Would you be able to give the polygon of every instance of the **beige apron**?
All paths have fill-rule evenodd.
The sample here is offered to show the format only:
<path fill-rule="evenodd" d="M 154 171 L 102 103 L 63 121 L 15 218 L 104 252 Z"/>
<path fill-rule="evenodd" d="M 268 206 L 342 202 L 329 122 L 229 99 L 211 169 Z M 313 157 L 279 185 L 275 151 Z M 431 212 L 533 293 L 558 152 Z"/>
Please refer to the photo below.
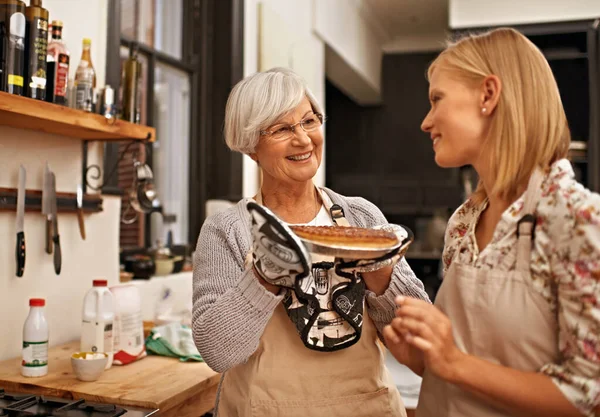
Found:
<path fill-rule="evenodd" d="M 531 176 L 524 199 L 523 217 L 518 226 L 518 239 L 517 248 L 506 256 L 503 265 L 517 265 L 509 270 L 484 270 L 461 264 L 455 259 L 446 273 L 434 304 L 448 316 L 452 324 L 454 340 L 460 350 L 500 365 L 523 371 L 536 372 L 545 364 L 555 361 L 559 355 L 557 337 L 557 317 L 550 305 L 532 285 L 530 273 L 530 263 L 534 222 L 533 214 L 541 193 L 542 172 L 537 170 Z M 425 370 L 416 416 L 423 417 L 505 417 L 510 413 L 494 407 L 474 395 L 436 377 Z"/>
<path fill-rule="evenodd" d="M 281 302 L 275 310 L 261 337 L 258 348 L 245 364 L 239 365 L 227 371 L 223 376 L 217 412 L 219 417 L 396 417 L 406 416 L 401 398 L 384 364 L 384 348 L 378 341 L 376 328 L 366 313 L 366 305 L 361 337 L 358 342 L 344 349 L 332 352 L 319 352 L 305 347 L 295 327 L 287 315 Z M 349 225 L 347 220 L 334 211 L 334 221 L 341 226 Z M 330 213 L 332 204 L 326 193 L 320 192 L 323 203 Z M 313 262 L 334 260 L 334 259 L 311 254 Z M 256 201 L 261 204 L 259 197 Z"/>

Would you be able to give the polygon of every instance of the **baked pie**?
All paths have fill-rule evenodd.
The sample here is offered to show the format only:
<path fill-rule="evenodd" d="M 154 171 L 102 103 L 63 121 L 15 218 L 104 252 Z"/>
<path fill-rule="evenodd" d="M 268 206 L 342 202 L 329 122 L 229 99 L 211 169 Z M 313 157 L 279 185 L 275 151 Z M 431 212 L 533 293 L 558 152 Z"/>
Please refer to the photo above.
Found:
<path fill-rule="evenodd" d="M 399 242 L 397 235 L 390 231 L 379 229 L 374 229 L 354 227 L 328 226 L 290 226 L 291 230 L 302 239 L 323 245 L 328 245 L 344 247 L 379 249 L 386 249 L 397 245 Z"/>

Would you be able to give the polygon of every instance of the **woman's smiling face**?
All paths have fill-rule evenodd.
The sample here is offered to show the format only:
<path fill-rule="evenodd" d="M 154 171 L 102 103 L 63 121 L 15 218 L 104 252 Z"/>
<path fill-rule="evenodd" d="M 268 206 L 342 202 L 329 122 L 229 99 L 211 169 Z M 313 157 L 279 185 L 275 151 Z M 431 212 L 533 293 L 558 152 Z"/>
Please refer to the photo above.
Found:
<path fill-rule="evenodd" d="M 294 127 L 294 133 L 289 139 L 275 139 L 269 135 L 261 135 L 259 142 L 251 156 L 261 167 L 264 176 L 280 182 L 302 182 L 311 181 L 315 175 L 321 163 L 324 138 L 322 128 L 306 133 L 299 124 Z M 305 99 L 292 111 L 275 122 L 272 126 L 267 126 L 264 130 L 270 131 L 282 125 L 293 125 L 309 117 L 314 115 L 312 107 L 308 99 Z"/>
<path fill-rule="evenodd" d="M 435 154 L 435 160 L 438 165 L 445 168 L 475 165 L 480 157 L 487 127 L 486 118 L 482 117 L 482 91 L 456 79 L 444 69 L 438 68 L 431 73 L 429 95 L 431 108 L 422 123 L 421 129 L 430 134 Z"/>

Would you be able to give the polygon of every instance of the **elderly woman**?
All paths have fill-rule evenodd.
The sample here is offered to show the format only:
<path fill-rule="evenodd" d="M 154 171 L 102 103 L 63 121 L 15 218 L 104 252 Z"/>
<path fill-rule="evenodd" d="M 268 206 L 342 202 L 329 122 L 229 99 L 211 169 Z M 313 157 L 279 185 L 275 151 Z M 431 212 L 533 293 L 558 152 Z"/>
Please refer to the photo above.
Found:
<path fill-rule="evenodd" d="M 421 126 L 431 136 L 436 163 L 442 167 L 474 166 L 481 180 L 477 191 L 452 215 L 446 232 L 444 254 L 444 280 L 433 305 L 399 296 L 398 317 L 383 331 L 391 351 L 397 359 L 424 377 L 417 412 L 417 417 L 600 416 L 600 197 L 577 182 L 567 157 L 570 135 L 559 91 L 550 66 L 536 46 L 516 30 L 501 28 L 487 33 L 465 37 L 442 52 L 428 69 L 431 108 Z"/>
<path fill-rule="evenodd" d="M 402 401 L 384 365 L 384 352 L 379 339 L 384 328 L 394 317 L 394 299 L 401 294 L 427 301 L 423 287 L 404 259 L 375 271 L 361 273 L 352 289 L 334 301 L 333 293 L 346 284 L 333 267 L 333 260 L 313 255 L 306 287 L 311 287 L 316 305 L 296 296 L 290 287 L 271 277 L 260 262 L 264 254 L 257 256 L 256 218 L 249 213 L 248 203 L 257 203 L 288 225 L 348 225 L 367 228 L 388 224 L 378 207 L 361 198 L 342 196 L 328 189 L 316 187 L 312 181 L 322 160 L 323 140 L 323 111 L 301 77 L 286 69 L 274 69 L 247 77 L 235 86 L 230 95 L 226 111 L 225 132 L 226 142 L 231 149 L 249 155 L 262 170 L 262 186 L 254 199 L 243 199 L 235 207 L 207 218 L 201 230 L 194 259 L 193 318 L 194 339 L 203 358 L 212 369 L 223 374 L 215 409 L 219 416 L 405 416 Z"/>

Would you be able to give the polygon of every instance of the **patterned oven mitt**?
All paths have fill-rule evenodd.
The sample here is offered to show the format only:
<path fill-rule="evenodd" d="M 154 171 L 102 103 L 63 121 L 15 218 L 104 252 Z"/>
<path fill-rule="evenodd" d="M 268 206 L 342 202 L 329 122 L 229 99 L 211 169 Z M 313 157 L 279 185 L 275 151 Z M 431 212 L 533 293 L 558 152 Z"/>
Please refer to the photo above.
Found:
<path fill-rule="evenodd" d="M 256 271 L 264 280 L 274 285 L 294 289 L 297 279 L 307 276 L 310 272 L 310 255 L 298 237 L 266 207 L 250 202 L 247 207 L 251 215 L 252 221 L 253 251 L 252 249 L 253 264 Z"/>

